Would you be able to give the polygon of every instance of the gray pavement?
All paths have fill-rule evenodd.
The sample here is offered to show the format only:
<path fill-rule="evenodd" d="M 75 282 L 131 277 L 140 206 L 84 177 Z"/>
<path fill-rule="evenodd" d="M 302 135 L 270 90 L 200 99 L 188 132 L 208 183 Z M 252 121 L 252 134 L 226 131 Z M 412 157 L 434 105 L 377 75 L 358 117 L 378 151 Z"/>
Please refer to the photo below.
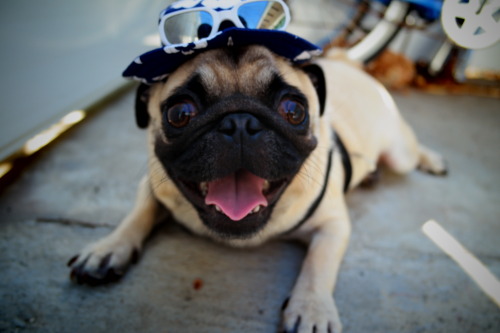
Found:
<path fill-rule="evenodd" d="M 0 195 L 0 332 L 276 332 L 279 322 L 280 308 L 298 273 L 306 249 L 296 243 L 276 241 L 257 249 L 235 250 L 196 237 L 169 223 L 159 228 L 150 239 L 141 259 L 118 284 L 93 288 L 74 285 L 69 281 L 66 261 L 84 245 L 107 234 L 132 207 L 137 183 L 146 169 L 145 133 L 135 127 L 133 116 L 133 92 L 129 92 L 45 150 L 19 179 Z M 412 91 L 403 95 L 394 95 L 404 115 L 414 127 L 424 143 L 442 152 L 448 159 L 451 172 L 447 178 L 439 178 L 416 172 L 404 177 L 394 175 L 385 169 L 380 183 L 372 190 L 356 189 L 348 195 L 353 227 L 353 235 L 340 275 L 335 297 L 346 332 L 500 332 L 500 310 L 457 265 L 430 241 L 420 230 L 422 223 L 431 218 L 435 219 L 477 256 L 496 276 L 500 276 L 500 191 L 498 143 L 500 139 L 500 100 L 471 97 L 434 96 Z M 73 224 L 65 225 L 66 220 L 90 222 L 99 227 L 92 228 Z M 201 286 L 192 285 L 200 278 Z"/>
<path fill-rule="evenodd" d="M 157 229 L 147 243 L 141 259 L 119 283 L 95 288 L 74 285 L 70 282 L 66 262 L 86 244 L 107 235 L 132 207 L 138 182 L 147 169 L 145 132 L 136 128 L 133 115 L 134 92 L 128 92 L 43 151 L 17 181 L 0 194 L 0 332 L 277 332 L 280 319 L 280 308 L 296 279 L 306 248 L 292 242 L 276 241 L 255 249 L 231 249 L 191 235 L 168 221 Z M 450 175 L 444 179 L 417 172 L 401 177 L 384 170 L 380 183 L 373 190 L 355 189 L 347 198 L 353 223 L 353 234 L 340 274 L 335 297 L 346 333 L 431 332 L 500 332 L 500 310 L 460 268 L 422 233 L 421 225 L 430 218 L 435 219 L 483 262 L 496 276 L 500 276 L 500 156 L 497 149 L 500 139 L 500 100 L 461 96 L 435 96 L 412 91 L 406 94 L 394 94 L 398 105 L 423 142 L 441 152 L 449 161 Z M 78 225 L 77 221 L 88 222 L 88 226 Z"/>

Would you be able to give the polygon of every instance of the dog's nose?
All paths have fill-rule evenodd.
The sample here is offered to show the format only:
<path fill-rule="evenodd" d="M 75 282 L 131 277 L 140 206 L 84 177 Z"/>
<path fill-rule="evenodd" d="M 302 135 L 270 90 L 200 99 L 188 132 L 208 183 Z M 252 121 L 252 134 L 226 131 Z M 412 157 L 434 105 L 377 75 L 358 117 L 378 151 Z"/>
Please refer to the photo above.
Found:
<path fill-rule="evenodd" d="M 257 118 L 250 114 L 246 113 L 238 113 L 236 114 L 231 114 L 225 117 L 221 122 L 219 126 L 218 131 L 228 138 L 232 139 L 233 142 L 239 143 L 247 139 L 253 139 L 257 138 L 259 133 L 264 129 L 261 123 Z"/>

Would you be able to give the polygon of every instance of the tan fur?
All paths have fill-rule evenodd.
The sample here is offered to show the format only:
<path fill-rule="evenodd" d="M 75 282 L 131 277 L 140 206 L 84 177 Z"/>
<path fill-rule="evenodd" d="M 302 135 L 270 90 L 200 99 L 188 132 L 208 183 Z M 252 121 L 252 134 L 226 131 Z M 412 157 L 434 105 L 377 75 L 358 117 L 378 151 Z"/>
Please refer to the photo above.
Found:
<path fill-rule="evenodd" d="M 283 325 L 286 330 L 291 330 L 300 318 L 300 332 L 312 332 L 315 326 L 317 332 L 341 332 L 341 325 L 332 295 L 342 258 L 346 250 L 351 229 L 343 194 L 344 172 L 339 152 L 332 139 L 333 130 L 337 132 L 343 140 L 351 156 L 353 171 L 352 187 L 359 183 L 367 174 L 374 170 L 379 159 L 386 161 L 395 171 L 403 173 L 412 170 L 421 162 L 426 170 L 436 173 L 444 172 L 444 163 L 439 155 L 425 148 L 420 147 L 412 131 L 400 115 L 392 99 L 382 86 L 362 71 L 342 61 L 324 59 L 317 61 L 326 73 L 328 90 L 325 114 L 320 118 L 318 97 L 306 74 L 262 47 L 252 47 L 249 52 L 244 53 L 236 66 L 225 58 L 226 54 L 218 50 L 209 51 L 182 66 L 164 83 L 157 84 L 152 88 L 149 103 L 151 122 L 149 129 L 149 176 L 141 183 L 136 208 L 111 235 L 84 250 L 83 255 L 91 257 L 87 265 L 97 265 L 107 253 L 113 253 L 112 262 L 118 267 L 125 267 L 133 247 L 140 248 L 143 241 L 155 223 L 155 198 L 170 210 L 175 219 L 194 232 L 234 246 L 254 246 L 281 235 L 299 222 L 323 187 L 329 151 L 334 148 L 333 162 L 325 196 L 311 218 L 297 230 L 285 237 L 301 239 L 309 244 L 309 250 L 287 306 L 283 313 Z M 309 98 L 311 131 L 318 141 L 318 145 L 308 158 L 297 175 L 280 198 L 265 228 L 256 235 L 248 239 L 228 240 L 220 238 L 203 224 L 192 206 L 168 177 L 154 153 L 153 142 L 159 136 L 166 142 L 161 130 L 160 104 L 179 86 L 195 73 L 200 74 L 204 83 L 215 97 L 236 92 L 252 94 L 270 79 L 272 72 L 280 73 L 286 82 L 300 89 Z M 82 259 L 78 259 L 72 266 L 80 265 Z M 152 191 L 154 196 L 144 194 Z"/>

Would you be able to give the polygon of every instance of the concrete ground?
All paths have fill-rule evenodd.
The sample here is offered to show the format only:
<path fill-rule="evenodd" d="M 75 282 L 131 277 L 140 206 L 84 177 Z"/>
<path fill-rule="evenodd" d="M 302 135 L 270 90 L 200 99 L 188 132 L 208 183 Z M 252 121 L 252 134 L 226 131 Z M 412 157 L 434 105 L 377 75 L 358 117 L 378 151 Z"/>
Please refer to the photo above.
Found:
<path fill-rule="evenodd" d="M 255 249 L 241 250 L 231 249 L 191 235 L 171 223 L 164 223 L 150 238 L 141 259 L 119 283 L 95 288 L 75 285 L 70 282 L 66 262 L 85 245 L 106 235 L 132 207 L 137 183 L 146 171 L 145 132 L 136 128 L 133 115 L 133 92 L 128 92 L 45 150 L 17 181 L 0 194 L 0 332 L 276 332 L 279 326 L 281 305 L 291 289 L 305 254 L 305 248 L 295 243 L 276 241 Z M 421 232 L 422 223 L 432 218 L 436 220 L 484 263 L 496 276 L 500 276 L 500 158 L 498 147 L 500 140 L 500 100 L 474 97 L 438 96 L 412 91 L 406 94 L 394 94 L 398 105 L 423 142 L 441 152 L 449 161 L 450 173 L 445 179 L 415 172 L 403 177 L 384 171 L 380 183 L 371 190 L 355 189 L 347 198 L 353 223 L 353 234 L 334 295 L 346 333 L 431 332 L 500 332 L 500 310 L 463 270 Z"/>
<path fill-rule="evenodd" d="M 168 223 L 158 229 L 150 239 L 141 259 L 118 284 L 93 288 L 73 285 L 68 278 L 67 260 L 86 244 L 106 235 L 132 207 L 137 183 L 146 170 L 145 133 L 135 127 L 133 116 L 133 91 L 117 100 L 43 152 L 18 180 L 0 195 L 0 332 L 275 332 L 279 326 L 280 308 L 298 273 L 306 249 L 297 244 L 278 241 L 251 250 L 234 250 L 191 235 Z M 451 172 L 448 177 L 441 178 L 415 172 L 403 177 L 384 172 L 381 182 L 372 190 L 356 189 L 348 195 L 353 227 L 353 235 L 340 275 L 335 297 L 346 332 L 500 332 L 500 310 L 457 265 L 425 236 L 419 228 L 432 217 L 476 255 L 496 276 L 500 276 L 500 189 L 498 144 L 500 140 L 500 100 L 471 97 L 434 96 L 413 91 L 395 97 L 404 115 L 414 127 L 424 143 L 443 153 L 448 160 Z M 75 220 L 94 223 L 95 228 L 74 224 Z"/>

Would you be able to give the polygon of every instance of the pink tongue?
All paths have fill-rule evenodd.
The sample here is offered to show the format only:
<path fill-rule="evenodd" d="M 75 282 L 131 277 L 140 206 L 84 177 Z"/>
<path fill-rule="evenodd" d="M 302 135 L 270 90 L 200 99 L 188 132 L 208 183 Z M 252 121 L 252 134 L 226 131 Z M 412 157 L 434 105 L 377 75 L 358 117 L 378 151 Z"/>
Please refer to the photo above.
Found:
<path fill-rule="evenodd" d="M 263 187 L 265 180 L 245 170 L 241 170 L 224 178 L 213 181 L 208 184 L 208 193 L 204 201 L 208 205 L 217 205 L 222 211 L 226 215 L 231 219 L 235 221 L 241 220 L 245 217 L 255 208 L 259 205 L 266 206 L 268 205 L 267 201 L 262 192 Z"/>

